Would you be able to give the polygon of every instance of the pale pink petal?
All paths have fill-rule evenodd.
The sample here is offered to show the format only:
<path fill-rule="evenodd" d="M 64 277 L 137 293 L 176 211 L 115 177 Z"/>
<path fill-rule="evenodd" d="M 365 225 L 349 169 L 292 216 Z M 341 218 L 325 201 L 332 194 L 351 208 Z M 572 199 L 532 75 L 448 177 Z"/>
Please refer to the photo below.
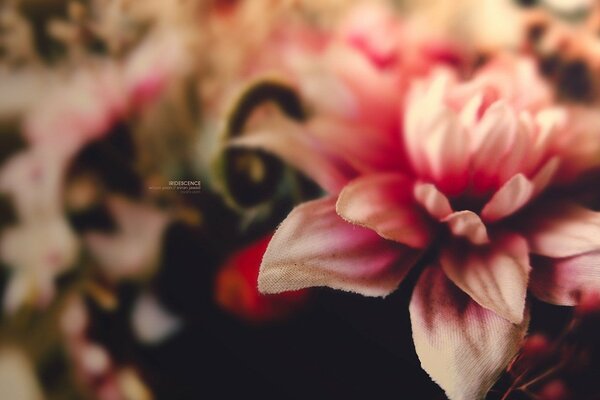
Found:
<path fill-rule="evenodd" d="M 443 388 L 450 400 L 465 400 L 482 399 L 504 370 L 518 350 L 527 330 L 529 320 L 528 313 L 520 325 L 516 325 L 477 304 L 447 279 L 438 266 L 425 269 L 414 290 L 409 308 L 415 348 L 423 369 Z"/>
<path fill-rule="evenodd" d="M 259 130 L 245 134 L 236 138 L 229 142 L 230 146 L 257 148 L 274 154 L 311 178 L 322 187 L 331 193 L 336 194 L 341 190 L 350 179 L 347 175 L 347 170 L 340 165 L 339 161 L 319 147 L 315 139 L 308 133 L 306 128 L 299 124 L 282 118 L 272 119 L 270 126 L 263 127 Z"/>
<path fill-rule="evenodd" d="M 544 190 L 550 183 L 554 177 L 560 165 L 560 160 L 558 157 L 554 157 L 547 162 L 532 179 L 532 182 L 534 186 L 534 196 L 536 196 Z"/>
<path fill-rule="evenodd" d="M 491 105 L 485 112 L 473 133 L 473 160 L 475 168 L 485 168 L 494 171 L 499 165 L 501 159 L 511 147 L 513 142 L 517 127 L 517 121 L 515 113 L 505 101 L 499 100 Z"/>
<path fill-rule="evenodd" d="M 419 257 L 419 252 L 394 242 L 386 241 L 370 230 L 350 224 L 337 215 L 335 209 L 335 198 L 330 197 L 305 203 L 295 208 L 279 227 L 272 239 L 265 253 L 260 270 L 258 282 L 259 290 L 263 293 L 275 293 L 315 286 L 324 286 L 358 293 L 368 296 L 384 296 L 395 290 Z"/>
<path fill-rule="evenodd" d="M 483 91 L 472 96 L 466 103 L 462 109 L 459 115 L 460 122 L 466 127 L 470 127 L 475 126 L 480 117 L 480 112 L 483 105 L 484 107 L 484 95 Z"/>
<path fill-rule="evenodd" d="M 564 108 L 557 107 L 550 109 L 544 109 L 535 115 L 535 124 L 537 128 L 535 139 L 529 152 L 525 160 L 525 164 L 523 170 L 528 171 L 533 170 L 538 167 L 548 153 L 549 149 L 556 139 L 559 134 L 564 133 L 568 122 L 567 113 Z"/>
<path fill-rule="evenodd" d="M 499 183 L 495 180 L 499 178 L 502 161 L 511 149 L 513 143 L 514 143 L 518 126 L 517 119 L 514 111 L 504 100 L 499 100 L 491 105 L 485 112 L 480 121 L 472 132 L 472 170 L 474 171 L 473 182 L 477 191 L 485 192 Z"/>
<path fill-rule="evenodd" d="M 337 204 L 337 211 L 340 216 L 351 223 L 372 229 L 384 238 L 419 248 L 425 247 L 430 242 L 430 232 L 426 221 L 420 213 L 412 199 L 413 184 L 409 178 L 396 173 L 370 175 L 358 178 L 346 186 L 340 194 Z"/>
<path fill-rule="evenodd" d="M 414 196 L 417 202 L 427 210 L 430 215 L 439 220 L 443 219 L 453 212 L 452 208 L 447 197 L 435 187 L 435 185 L 427 183 L 417 183 L 414 187 Z"/>
<path fill-rule="evenodd" d="M 534 184 L 522 174 L 517 174 L 502 186 L 493 196 L 483 208 L 481 214 L 482 219 L 488 222 L 493 222 L 504 218 L 513 214 L 526 204 L 531 198 L 534 191 Z"/>
<path fill-rule="evenodd" d="M 528 249 L 525 239 L 517 235 L 512 235 L 496 240 L 488 247 L 483 249 L 463 248 L 456 246 L 449 247 L 443 251 L 440 260 L 442 266 L 447 276 L 474 300 L 482 306 L 493 311 L 497 314 L 514 323 L 521 323 L 523 318 L 529 273 L 531 269 L 529 264 Z"/>
<path fill-rule="evenodd" d="M 568 257 L 600 249 L 600 213 L 587 209 L 576 204 L 563 202 L 553 204 L 535 211 L 527 219 L 523 228 L 526 233 L 533 253 L 555 258 Z"/>
<path fill-rule="evenodd" d="M 435 120 L 437 123 L 430 126 L 428 132 L 424 133 L 421 140 L 423 155 L 426 159 L 427 164 L 432 177 L 445 192 L 457 193 L 463 190 L 467 183 L 468 176 L 466 170 L 470 160 L 468 145 L 468 131 L 461 125 L 456 114 L 448 108 L 446 108 L 440 111 L 439 119 Z"/>
<path fill-rule="evenodd" d="M 500 181 L 505 182 L 519 172 L 528 172 L 523 170 L 525 161 L 529 156 L 532 145 L 532 137 L 534 137 L 535 126 L 531 114 L 527 112 L 520 112 L 518 119 L 518 125 L 515 134 L 514 141 L 509 152 L 503 159 L 500 166 Z"/>
<path fill-rule="evenodd" d="M 554 304 L 568 306 L 578 305 L 581 295 L 590 292 L 600 292 L 600 250 L 573 257 L 558 259 L 547 259 L 536 262 L 531 275 L 531 281 L 530 288 L 534 295 L 543 301 Z"/>
<path fill-rule="evenodd" d="M 415 171 L 422 176 L 432 178 L 433 172 L 429 161 L 436 162 L 432 154 L 433 148 L 428 155 L 424 149 L 431 133 L 439 132 L 449 125 L 447 119 L 451 112 L 444 104 L 444 96 L 448 86 L 453 79 L 452 73 L 445 70 L 438 70 L 430 82 L 417 82 L 410 93 L 405 112 L 403 131 L 403 138 L 408 156 Z M 440 137 L 439 133 L 433 135 Z"/>
<path fill-rule="evenodd" d="M 464 237 L 474 244 L 479 245 L 489 243 L 489 239 L 485 225 L 477 214 L 468 210 L 453 212 L 441 221 L 446 223 L 453 234 L 459 237 Z"/>

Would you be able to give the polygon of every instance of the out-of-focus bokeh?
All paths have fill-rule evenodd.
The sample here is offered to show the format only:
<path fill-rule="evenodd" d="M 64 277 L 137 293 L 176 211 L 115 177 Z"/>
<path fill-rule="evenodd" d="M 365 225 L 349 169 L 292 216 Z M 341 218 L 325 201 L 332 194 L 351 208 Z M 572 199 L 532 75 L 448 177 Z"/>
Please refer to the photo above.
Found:
<path fill-rule="evenodd" d="M 408 283 L 384 300 L 317 288 L 267 297 L 259 293 L 256 284 L 260 262 L 272 233 L 294 205 L 323 194 L 315 183 L 269 154 L 243 148 L 224 148 L 223 141 L 240 136 L 247 127 L 261 126 L 261 118 L 272 113 L 277 102 L 292 119 L 302 120 L 308 111 L 296 92 L 320 105 L 343 89 L 324 80 L 316 63 L 360 1 L 340 0 L 3 0 L 0 4 L 0 400 L 75 399 L 126 400 L 224 398 L 370 398 L 445 399 L 444 394 L 420 368 L 411 339 L 407 306 L 411 291 Z M 452 41 L 473 66 L 499 51 L 519 52 L 534 56 L 537 68 L 563 101 L 586 107 L 597 103 L 600 89 L 600 5 L 583 0 L 396 0 L 387 3 L 414 32 L 403 46 L 424 36 Z M 598 345 L 589 332 L 600 333 L 595 299 L 582 312 L 535 303 L 536 314 L 525 350 L 490 393 L 489 399 L 563 399 L 574 386 L 579 394 L 597 390 L 595 378 L 600 377 Z M 510 394 L 514 377 L 551 365 L 569 365 L 569 373 L 550 375 L 524 391 Z M 368 27 L 368 14 L 356 17 Z M 300 84 L 298 74 L 312 77 Z"/>

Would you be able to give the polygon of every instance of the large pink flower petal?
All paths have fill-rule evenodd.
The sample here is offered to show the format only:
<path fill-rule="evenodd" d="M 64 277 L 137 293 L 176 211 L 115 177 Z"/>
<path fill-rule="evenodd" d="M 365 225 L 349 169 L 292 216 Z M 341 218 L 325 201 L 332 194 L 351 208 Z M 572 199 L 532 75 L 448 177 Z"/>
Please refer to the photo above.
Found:
<path fill-rule="evenodd" d="M 415 348 L 424 370 L 443 388 L 450 400 L 464 400 L 483 399 L 490 388 L 495 382 L 517 351 L 526 332 L 529 320 L 528 315 L 520 325 L 513 324 L 491 311 L 480 306 L 448 280 L 439 267 L 435 266 L 425 270 L 416 284 L 409 307 Z"/>
<path fill-rule="evenodd" d="M 446 223 L 453 234 L 458 237 L 463 237 L 467 239 L 472 243 L 478 245 L 489 243 L 489 239 L 485 225 L 477 214 L 468 210 L 454 212 L 446 217 L 441 221 Z"/>
<path fill-rule="evenodd" d="M 414 196 L 417 202 L 433 217 L 439 220 L 443 219 L 453 212 L 451 205 L 447 197 L 435 187 L 435 185 L 427 183 L 417 183 L 414 187 Z"/>
<path fill-rule="evenodd" d="M 559 305 L 572 306 L 578 304 L 581 295 L 587 292 L 600 292 L 600 250 L 573 257 L 558 259 L 547 259 L 536 264 L 532 271 L 530 288 L 534 295 L 543 301 L 550 303 Z"/>
<path fill-rule="evenodd" d="M 358 293 L 368 296 L 384 296 L 395 290 L 419 257 L 419 252 L 397 243 L 384 240 L 371 230 L 349 224 L 337 215 L 335 209 L 335 198 L 330 197 L 305 203 L 294 209 L 279 227 L 272 239 L 263 258 L 258 280 L 259 290 L 264 293 L 275 293 L 315 286 L 324 286 Z"/>
<path fill-rule="evenodd" d="M 529 274 L 531 268 L 529 264 L 528 249 L 525 239 L 517 235 L 510 235 L 495 241 L 486 249 L 465 249 L 455 245 L 444 250 L 440 260 L 443 269 L 448 277 L 474 300 L 482 306 L 493 311 L 497 314 L 514 323 L 521 323 L 523 319 Z"/>
<path fill-rule="evenodd" d="M 340 216 L 352 223 L 372 229 L 384 238 L 402 243 L 417 248 L 424 248 L 430 242 L 430 233 L 427 223 L 414 203 L 412 195 L 413 183 L 409 178 L 397 173 L 389 173 L 385 174 L 375 174 L 358 178 L 346 186 L 340 194 L 337 204 L 337 211 Z"/>
<path fill-rule="evenodd" d="M 341 158 L 361 173 L 395 170 L 402 168 L 402 160 L 399 156 L 402 152 L 398 138 L 387 135 L 383 135 L 369 126 L 364 126 L 334 118 L 316 118 L 308 123 L 308 129 L 312 135 L 318 139 L 329 152 Z"/>
<path fill-rule="evenodd" d="M 279 157 L 311 178 L 323 188 L 331 193 L 336 194 L 342 189 L 351 178 L 349 168 L 332 155 L 324 150 L 309 133 L 305 126 L 282 118 L 273 118 L 269 125 L 235 138 L 228 143 L 232 146 L 258 148 L 273 154 Z"/>
<path fill-rule="evenodd" d="M 518 174 L 514 176 L 500 188 L 483 208 L 481 214 L 482 219 L 487 222 L 493 222 L 504 218 L 516 212 L 522 207 L 531 199 L 534 192 L 534 184 L 522 174 Z"/>
<path fill-rule="evenodd" d="M 600 213 L 585 208 L 573 203 L 554 203 L 546 207 L 537 210 L 528 217 L 523 228 L 526 233 L 533 253 L 555 258 L 568 257 L 581 254 L 600 249 Z"/>

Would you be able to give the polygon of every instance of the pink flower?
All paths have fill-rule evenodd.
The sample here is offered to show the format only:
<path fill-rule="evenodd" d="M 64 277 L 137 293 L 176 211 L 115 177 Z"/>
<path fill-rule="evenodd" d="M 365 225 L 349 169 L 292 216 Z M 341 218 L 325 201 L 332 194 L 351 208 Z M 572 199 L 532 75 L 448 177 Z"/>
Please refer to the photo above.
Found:
<path fill-rule="evenodd" d="M 123 63 L 111 62 L 102 62 L 76 71 L 69 79 L 57 81 L 54 85 L 26 115 L 24 130 L 26 136 L 33 145 L 49 148 L 68 158 L 81 149 L 84 145 L 109 133 L 112 126 L 120 120 L 130 117 L 159 96 L 170 81 L 188 68 L 187 58 L 184 57 L 181 43 L 174 34 L 155 34 L 145 41 L 128 56 Z"/>
<path fill-rule="evenodd" d="M 580 151 L 576 138 L 591 138 L 589 126 L 585 135 L 569 123 L 576 113 L 554 106 L 550 92 L 535 74 L 530 61 L 510 58 L 494 61 L 465 83 L 452 70 L 438 69 L 426 79 L 414 82 L 409 92 L 388 98 L 398 106 L 396 130 L 388 131 L 393 124 L 370 123 L 380 116 L 371 108 L 364 120 L 333 117 L 311 119 L 307 124 L 273 132 L 280 135 L 288 134 L 293 148 L 277 145 L 264 134 L 261 146 L 278 154 L 320 182 L 330 196 L 298 206 L 281 224 L 265 252 L 259 276 L 259 290 L 268 294 L 314 286 L 327 286 L 371 296 L 384 296 L 395 290 L 416 263 L 424 267 L 411 297 L 410 312 L 415 347 L 423 368 L 444 389 L 450 399 L 482 399 L 519 348 L 528 326 L 527 289 L 544 301 L 564 305 L 576 305 L 580 293 L 600 288 L 600 214 L 576 203 L 566 189 L 575 187 L 577 177 L 600 166 L 597 153 L 582 163 L 572 156 Z M 318 143 L 304 148 L 300 132 Z M 571 171 L 568 180 L 560 171 Z M 313 168 L 319 163 L 330 169 Z M 353 86 L 351 93 L 362 93 Z M 386 104 L 384 111 L 395 105 Z"/>

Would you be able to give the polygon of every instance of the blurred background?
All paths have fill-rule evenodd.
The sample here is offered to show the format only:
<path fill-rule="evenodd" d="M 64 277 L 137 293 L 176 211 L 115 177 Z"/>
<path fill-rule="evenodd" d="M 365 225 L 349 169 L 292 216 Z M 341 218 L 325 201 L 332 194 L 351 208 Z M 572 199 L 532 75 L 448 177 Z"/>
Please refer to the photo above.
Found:
<path fill-rule="evenodd" d="M 226 139 L 240 134 L 262 104 L 276 99 L 289 115 L 303 116 L 297 97 L 283 85 L 252 83 L 262 76 L 292 77 L 300 53 L 318 53 L 357 0 L 0 0 L 0 400 L 74 399 L 127 400 L 225 398 L 243 397 L 267 399 L 345 398 L 445 399 L 444 394 L 421 369 L 413 347 L 407 306 L 415 276 L 410 276 L 393 295 L 380 300 L 322 288 L 271 296 L 259 295 L 256 286 L 259 264 L 273 231 L 295 204 L 322 195 L 317 185 L 265 152 L 225 148 Z M 387 2 L 400 17 L 417 22 L 430 34 L 457 41 L 476 63 L 497 51 L 524 52 L 534 57 L 540 70 L 564 101 L 592 105 L 596 104 L 600 71 L 600 10 L 596 2 L 583 0 L 399 0 Z M 557 378 L 576 389 L 573 399 L 599 399 L 598 315 L 591 311 L 582 319 L 569 309 L 534 303 L 531 354 L 546 343 L 560 340 L 560 346 L 535 369 L 568 359 L 570 372 L 543 380 L 530 394 L 509 392 L 515 370 L 507 372 L 488 396 L 492 399 L 544 399 Z"/>

